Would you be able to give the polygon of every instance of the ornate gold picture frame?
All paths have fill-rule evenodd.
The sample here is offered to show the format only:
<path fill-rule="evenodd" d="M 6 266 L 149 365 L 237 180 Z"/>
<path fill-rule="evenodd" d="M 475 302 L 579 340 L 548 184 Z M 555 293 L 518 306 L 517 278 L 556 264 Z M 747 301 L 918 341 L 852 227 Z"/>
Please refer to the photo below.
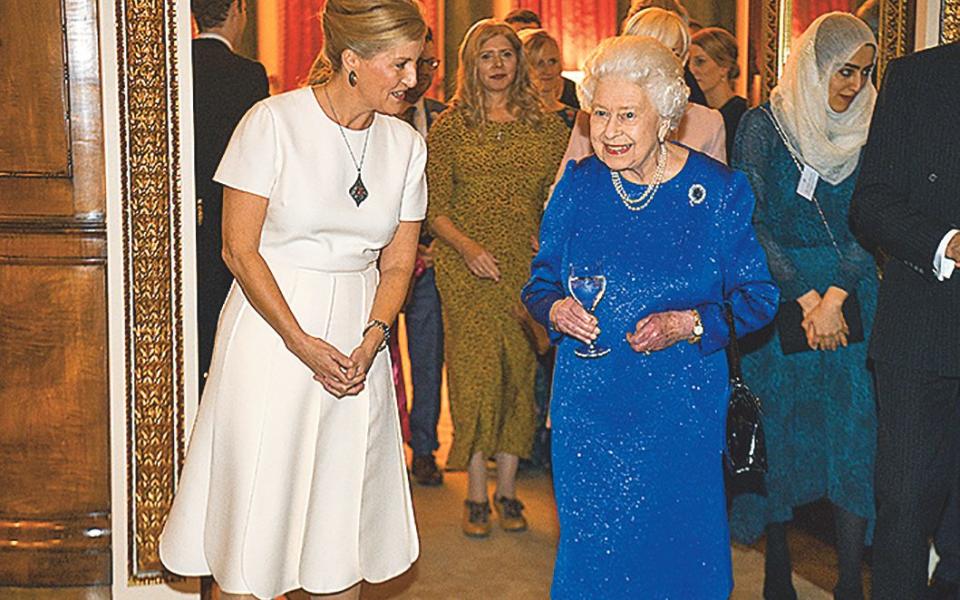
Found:
<path fill-rule="evenodd" d="M 178 0 L 114 0 L 119 76 L 119 124 L 123 227 L 124 321 L 126 387 L 128 502 L 128 571 L 113 576 L 126 578 L 130 585 L 158 584 L 169 578 L 158 558 L 159 537 L 174 495 L 178 469 L 184 454 L 184 376 L 182 238 L 183 206 L 181 196 L 179 74 L 177 51 Z"/>
<path fill-rule="evenodd" d="M 960 41 L 960 0 L 942 0 L 940 43 L 942 44 Z"/>

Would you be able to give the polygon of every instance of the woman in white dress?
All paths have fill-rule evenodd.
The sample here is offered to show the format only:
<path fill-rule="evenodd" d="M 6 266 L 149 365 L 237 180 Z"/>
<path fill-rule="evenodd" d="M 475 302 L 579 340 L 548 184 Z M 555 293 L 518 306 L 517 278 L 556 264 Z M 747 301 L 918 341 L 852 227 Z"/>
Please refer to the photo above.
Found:
<path fill-rule="evenodd" d="M 402 120 L 383 115 L 402 111 L 405 91 L 416 84 L 416 66 L 426 29 L 418 4 L 410 0 L 327 0 L 322 16 L 327 72 L 324 82 L 266 99 L 253 107 L 237 127 L 214 179 L 224 185 L 224 259 L 236 278 L 220 317 L 211 368 L 176 497 L 159 545 L 162 562 L 172 571 L 187 576 L 213 575 L 225 598 L 272 598 L 300 587 L 316 597 L 359 598 L 361 581 L 385 581 L 407 570 L 419 553 L 388 354 L 380 351 L 405 297 L 413 269 L 419 230 L 426 211 L 425 146 L 420 136 Z"/>

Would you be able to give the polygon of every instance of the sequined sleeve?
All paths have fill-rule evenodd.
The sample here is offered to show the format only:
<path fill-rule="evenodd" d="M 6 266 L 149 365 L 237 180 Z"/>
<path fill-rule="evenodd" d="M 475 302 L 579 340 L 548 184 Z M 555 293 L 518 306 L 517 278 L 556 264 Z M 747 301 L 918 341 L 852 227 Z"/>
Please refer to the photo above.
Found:
<path fill-rule="evenodd" d="M 547 329 L 552 343 L 557 344 L 564 336 L 552 328 L 549 318 L 549 312 L 554 303 L 566 296 L 563 280 L 562 271 L 563 258 L 566 253 L 567 244 L 575 203 L 570 184 L 572 171 L 576 168 L 576 164 L 571 162 L 567 166 L 565 173 L 556 186 L 541 223 L 539 238 L 539 250 L 531 263 L 531 275 L 521 292 L 521 298 L 531 315 Z"/>
<path fill-rule="evenodd" d="M 724 304 L 731 305 L 738 337 L 755 331 L 772 321 L 778 307 L 779 291 L 770 274 L 764 250 L 759 243 L 751 221 L 754 210 L 754 197 L 749 184 L 742 173 L 734 173 L 724 204 L 720 209 L 719 228 L 721 234 L 718 241 L 721 246 L 716 255 L 720 257 L 723 288 L 723 301 L 704 303 L 696 307 L 701 316 L 704 332 L 700 345 L 703 354 L 709 354 L 726 346 L 729 341 L 729 330 L 724 317 Z"/>

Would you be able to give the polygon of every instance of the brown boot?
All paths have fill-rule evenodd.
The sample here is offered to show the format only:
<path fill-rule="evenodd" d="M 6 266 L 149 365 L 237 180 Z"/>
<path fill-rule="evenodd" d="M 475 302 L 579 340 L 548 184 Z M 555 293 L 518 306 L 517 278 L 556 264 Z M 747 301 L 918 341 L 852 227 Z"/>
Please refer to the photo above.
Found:
<path fill-rule="evenodd" d="M 419 485 L 426 486 L 437 486 L 442 485 L 443 479 L 443 475 L 437 466 L 433 455 L 430 454 L 421 456 L 414 456 L 411 469 L 414 479 Z"/>
<path fill-rule="evenodd" d="M 462 529 L 464 534 L 469 537 L 481 538 L 489 536 L 491 530 L 490 517 L 490 504 L 488 501 L 480 502 L 473 502 L 469 500 L 465 500 L 464 505 L 464 510 L 462 522 Z"/>
<path fill-rule="evenodd" d="M 495 497 L 494 504 L 502 530 L 509 532 L 520 532 L 525 531 L 528 527 L 527 521 L 523 515 L 524 504 L 515 498 Z"/>

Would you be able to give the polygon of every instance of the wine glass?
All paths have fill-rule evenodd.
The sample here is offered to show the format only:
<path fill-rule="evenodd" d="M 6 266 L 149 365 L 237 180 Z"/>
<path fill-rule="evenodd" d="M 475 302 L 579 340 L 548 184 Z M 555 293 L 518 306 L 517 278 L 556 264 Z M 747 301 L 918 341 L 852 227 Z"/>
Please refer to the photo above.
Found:
<path fill-rule="evenodd" d="M 571 264 L 569 268 L 568 287 L 573 298 L 585 309 L 592 314 L 605 293 L 606 281 L 601 263 L 576 265 Z M 599 358 L 610 352 L 610 348 L 597 345 L 594 340 L 587 344 L 582 342 L 574 350 L 575 355 L 581 358 Z"/>

